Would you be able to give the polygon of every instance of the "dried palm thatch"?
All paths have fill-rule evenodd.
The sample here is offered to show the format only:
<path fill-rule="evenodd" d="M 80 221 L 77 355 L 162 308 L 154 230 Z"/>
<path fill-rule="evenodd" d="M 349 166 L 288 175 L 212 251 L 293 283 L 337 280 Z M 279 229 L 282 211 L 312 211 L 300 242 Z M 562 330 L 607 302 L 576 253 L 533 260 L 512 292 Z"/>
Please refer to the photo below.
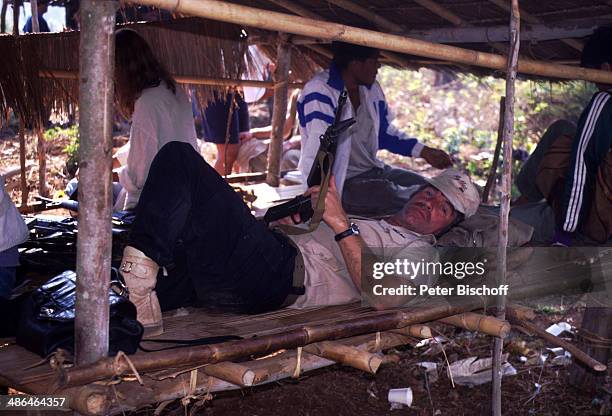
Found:
<path fill-rule="evenodd" d="M 67 111 L 70 106 L 75 107 L 78 101 L 78 79 L 55 78 L 47 70 L 66 71 L 76 73 L 79 67 L 79 32 L 29 34 L 17 37 L 6 35 L 0 36 L 0 54 L 5 59 L 0 69 L 0 111 L 12 107 L 28 122 L 39 127 L 52 110 Z M 246 34 L 240 26 L 216 22 L 198 18 L 189 18 L 161 22 L 128 24 L 123 26 L 137 31 L 148 41 L 157 57 L 166 66 L 170 73 L 176 76 L 238 78 L 253 66 L 246 39 Z M 195 91 L 201 103 L 205 103 L 217 93 L 223 94 L 227 87 L 219 86 L 182 84 L 184 88 Z M 47 74 L 41 78 L 40 72 Z"/>

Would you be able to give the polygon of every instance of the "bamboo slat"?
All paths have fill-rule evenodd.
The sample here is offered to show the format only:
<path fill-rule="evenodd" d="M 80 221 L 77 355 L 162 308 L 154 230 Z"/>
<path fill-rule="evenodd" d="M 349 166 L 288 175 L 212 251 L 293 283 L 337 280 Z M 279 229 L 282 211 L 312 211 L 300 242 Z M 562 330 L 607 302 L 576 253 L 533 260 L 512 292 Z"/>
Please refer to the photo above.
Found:
<path fill-rule="evenodd" d="M 304 347 L 305 351 L 318 356 L 367 372 L 374 375 L 382 362 L 382 358 L 378 355 L 347 346 L 337 342 L 327 341 L 316 343 Z"/>
<path fill-rule="evenodd" d="M 489 335 L 497 337 L 504 338 L 509 334 L 511 327 L 509 323 L 491 316 L 482 315 L 476 313 L 469 312 L 462 314 L 448 317 L 438 320 L 443 323 L 452 325 L 472 331 L 480 332 Z"/>

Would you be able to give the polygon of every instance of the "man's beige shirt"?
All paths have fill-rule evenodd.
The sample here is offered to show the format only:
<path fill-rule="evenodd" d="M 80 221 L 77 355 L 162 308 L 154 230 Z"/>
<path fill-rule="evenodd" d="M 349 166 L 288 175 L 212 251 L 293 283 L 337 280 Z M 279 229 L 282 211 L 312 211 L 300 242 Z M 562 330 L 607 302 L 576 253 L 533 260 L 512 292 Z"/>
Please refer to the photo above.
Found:
<path fill-rule="evenodd" d="M 296 244 L 300 250 L 304 259 L 305 271 L 304 284 L 306 293 L 298 298 L 291 308 L 301 308 L 345 304 L 362 300 L 360 293 L 354 284 L 346 266 L 339 245 L 334 239 L 334 233 L 326 224 L 322 223 L 313 233 L 289 236 Z M 414 257 L 414 247 L 432 247 L 436 239 L 430 235 L 421 235 L 400 227 L 391 225 L 383 220 L 366 220 L 352 219 L 360 227 L 360 233 L 366 245 L 370 247 L 375 247 L 379 249 L 383 257 L 387 259 L 394 258 L 400 259 Z"/>

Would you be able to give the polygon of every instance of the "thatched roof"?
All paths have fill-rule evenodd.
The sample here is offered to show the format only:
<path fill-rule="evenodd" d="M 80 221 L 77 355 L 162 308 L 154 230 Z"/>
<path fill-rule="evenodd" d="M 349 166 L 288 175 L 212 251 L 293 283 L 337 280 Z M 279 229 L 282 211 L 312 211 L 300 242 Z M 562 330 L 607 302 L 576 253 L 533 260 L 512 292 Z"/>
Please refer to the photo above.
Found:
<path fill-rule="evenodd" d="M 390 33 L 399 34 L 474 50 L 502 54 L 506 51 L 510 0 L 227 0 L 230 2 Z M 248 28 L 196 18 L 183 18 L 161 22 L 129 25 L 143 34 L 172 74 L 201 77 L 239 78 L 249 60 L 247 42 L 256 42 L 265 53 L 274 60 L 276 52 L 275 34 L 255 28 Z M 14 107 L 29 120 L 36 120 L 52 106 L 64 107 L 78 99 L 77 80 L 40 79 L 37 75 L 42 68 L 76 72 L 78 68 L 78 31 L 64 33 L 25 35 L 15 39 L 10 36 L 0 36 L 0 52 L 8 63 L 0 68 L 0 86 L 3 99 L 0 105 Z M 520 53 L 523 58 L 577 65 L 584 40 L 597 25 L 612 23 L 612 0 L 559 0 L 551 1 L 521 0 L 522 38 Z M 331 55 L 328 43 L 294 36 L 291 81 L 306 81 L 318 68 L 328 66 Z M 382 57 L 383 63 L 404 67 L 441 67 L 484 73 L 488 70 L 394 53 L 385 53 Z M 200 86 L 195 89 L 204 100 L 225 87 Z M 149 8 L 139 6 L 134 16 L 143 16 Z M 147 14 L 169 18 L 169 12 Z M 73 0 L 60 0 L 53 3 L 72 4 Z M 119 13 L 124 17 L 131 14 L 123 10 Z"/>
<path fill-rule="evenodd" d="M 3 63 L 0 67 L 0 109 L 12 107 L 27 120 L 36 123 L 48 116 L 51 108 L 64 109 L 78 101 L 78 84 L 76 79 L 68 79 L 77 75 L 79 66 L 79 32 L 69 32 L 28 34 L 17 37 L 10 35 L 0 35 L 0 54 L 3 58 Z M 123 25 L 139 32 L 149 43 L 159 59 L 172 74 L 199 77 L 237 78 L 252 65 L 243 31 L 241 27 L 195 18 L 186 18 L 164 22 L 136 23 Z M 206 102 L 216 92 L 222 92 L 227 87 L 204 85 L 188 85 L 184 87 L 195 89 L 202 102 Z M 49 74 L 43 77 L 38 75 L 54 70 L 67 71 L 70 77 L 60 77 Z"/>

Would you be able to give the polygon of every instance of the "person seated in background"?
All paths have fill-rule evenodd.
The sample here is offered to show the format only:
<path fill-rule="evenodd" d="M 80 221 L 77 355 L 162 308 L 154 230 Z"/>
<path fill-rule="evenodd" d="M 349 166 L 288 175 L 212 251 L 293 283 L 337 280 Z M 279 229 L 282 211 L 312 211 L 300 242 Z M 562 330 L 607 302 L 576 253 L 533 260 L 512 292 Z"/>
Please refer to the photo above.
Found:
<path fill-rule="evenodd" d="M 393 119 L 381 87 L 376 80 L 379 63 L 379 51 L 371 48 L 339 42 L 332 43 L 333 59 L 329 69 L 318 73 L 306 84 L 298 102 L 298 110 L 302 143 L 302 152 L 298 168 L 306 179 L 308 176 L 319 146 L 319 138 L 333 121 L 340 94 L 344 89 L 348 90 L 349 98 L 340 119 L 354 117 L 357 123 L 339 139 L 333 170 L 344 207 L 349 213 L 370 216 L 389 215 L 401 208 L 410 197 L 407 187 L 425 183 L 425 179 L 419 175 L 410 171 L 389 166 L 377 158 L 378 149 L 385 149 L 404 156 L 421 157 L 434 167 L 442 169 L 452 166 L 451 158 L 444 151 L 425 146 L 393 126 Z"/>
<path fill-rule="evenodd" d="M 237 166 L 240 173 L 253 172 L 265 172 L 267 169 L 267 158 L 272 129 L 272 125 L 263 127 L 253 128 L 250 130 L 253 140 L 250 139 L 242 141 L 240 147 L 236 161 Z M 283 145 L 281 158 L 280 171 L 296 170 L 300 155 L 301 139 L 298 135 L 294 137 L 297 111 L 297 99 L 299 95 L 299 90 L 295 90 L 290 94 L 287 112 L 283 130 Z"/>
<path fill-rule="evenodd" d="M 612 85 L 598 84 L 599 91 L 592 98 L 580 117 L 577 127 L 566 121 L 555 122 L 547 131 L 517 177 L 516 183 L 522 194 L 522 201 L 531 202 L 526 206 L 516 206 L 512 211 L 512 215 L 533 226 L 540 238 L 558 245 L 570 245 L 578 238 L 580 244 L 606 243 L 612 236 Z M 581 66 L 612 72 L 612 26 L 597 29 L 582 50 Z M 537 202 L 545 198 L 547 203 Z"/>
<path fill-rule="evenodd" d="M 128 245 L 124 251 L 120 271 L 129 289 L 130 299 L 136 306 L 139 321 L 144 325 L 148 336 L 161 333 L 163 329 L 160 304 L 155 290 L 159 268 L 186 267 L 192 286 L 184 288 L 183 300 L 195 294 L 200 304 L 249 313 L 257 313 L 288 306 L 300 308 L 348 303 L 360 300 L 362 247 L 383 247 L 386 255 L 399 257 L 411 255 L 410 251 L 416 247 L 431 248 L 437 234 L 441 233 L 463 218 L 469 217 L 476 212 L 480 198 L 476 188 L 467 175 L 448 169 L 438 176 L 428 180 L 395 215 L 386 220 L 356 220 L 352 224 L 341 205 L 340 198 L 333 181 L 325 197 L 324 222 L 314 232 L 295 236 L 287 236 L 256 219 L 241 198 L 213 168 L 190 145 L 174 142 L 163 147 L 154 160 L 138 206 Z M 307 190 L 315 205 L 319 196 L 319 187 Z M 173 256 L 179 244 L 186 258 L 180 259 Z"/>
<path fill-rule="evenodd" d="M 123 29 L 115 33 L 115 90 L 120 110 L 126 118 L 131 119 L 131 123 L 127 163 L 116 170 L 116 177 L 122 188 L 113 207 L 115 211 L 134 209 L 138 203 L 141 192 L 148 175 L 151 163 L 158 151 L 169 141 L 179 141 L 187 143 L 197 150 L 197 137 L 190 102 L 185 92 L 178 87 L 175 81 L 164 67 L 157 59 L 147 42 L 135 30 Z M 157 191 L 163 194 L 165 190 L 161 189 Z"/>
<path fill-rule="evenodd" d="M 217 150 L 217 154 L 214 166 L 215 170 L 221 175 L 224 176 L 232 173 L 238 154 L 241 142 L 251 139 L 248 106 L 240 93 L 238 91 L 229 93 L 224 97 L 220 97 L 215 93 L 215 99 L 208 102 L 202 116 L 203 137 L 206 142 L 214 143 Z"/>
<path fill-rule="evenodd" d="M 7 301 L 10 299 L 16 280 L 16 269 L 19 264 L 19 254 L 17 246 L 27 240 L 29 236 L 29 231 L 24 221 L 10 197 L 4 189 L 5 178 L 0 175 L 0 302 Z"/>
<path fill-rule="evenodd" d="M 37 1 L 37 10 L 38 16 L 39 32 L 51 32 L 47 22 L 43 16 L 48 10 L 48 5 L 47 1 Z M 32 16 L 29 16 L 22 30 L 25 33 L 33 33 Z"/>

